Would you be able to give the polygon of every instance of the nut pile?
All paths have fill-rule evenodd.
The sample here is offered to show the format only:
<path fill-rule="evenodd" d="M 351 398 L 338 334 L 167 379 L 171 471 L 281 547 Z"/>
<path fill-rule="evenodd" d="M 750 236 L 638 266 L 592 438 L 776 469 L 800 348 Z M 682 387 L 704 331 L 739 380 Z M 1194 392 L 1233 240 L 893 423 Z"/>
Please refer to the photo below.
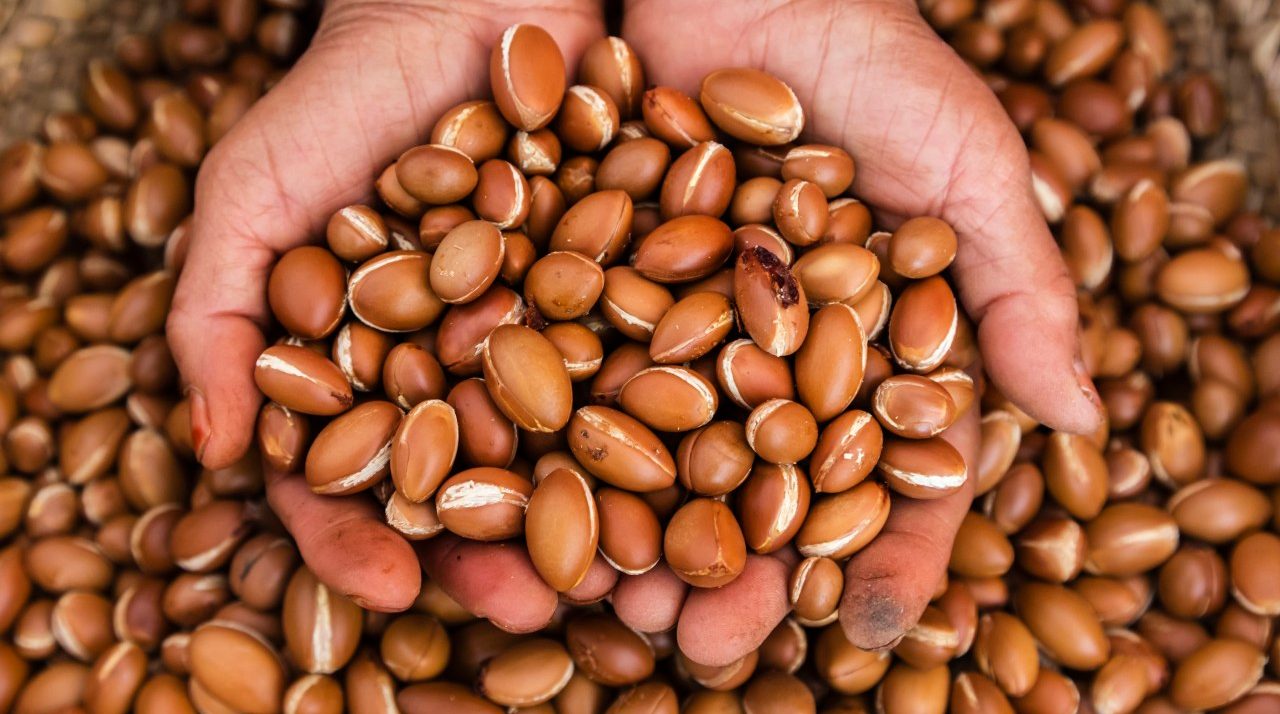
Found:
<path fill-rule="evenodd" d="M 950 228 L 929 217 L 876 233 L 867 207 L 846 196 L 855 161 L 838 148 L 798 143 L 804 112 L 783 83 L 750 69 L 713 72 L 697 98 L 644 85 L 641 61 L 617 38 L 592 45 L 569 88 L 558 48 L 538 27 L 514 26 L 499 39 L 490 75 L 494 98 L 459 105 L 376 181 L 381 205 L 345 207 L 332 218 L 323 244 L 282 255 L 267 290 L 284 338 L 264 352 L 254 376 L 270 400 L 259 418 L 259 454 L 274 468 L 304 471 L 314 491 L 381 498 L 390 524 L 413 540 L 448 531 L 477 540 L 524 538 L 539 574 L 569 602 L 545 633 L 513 635 L 472 617 L 430 580 L 408 614 L 369 613 L 317 581 L 264 504 L 258 452 L 223 471 L 200 470 L 191 457 L 188 415 L 161 330 L 184 251 L 193 169 L 305 44 L 310 9 L 292 0 L 189 0 L 186 17 L 88 67 L 84 112 L 49 117 L 42 137 L 0 152 L 0 348 L 0 539 L 0 709 L 21 712 L 501 712 L 989 712 L 1274 711 L 1280 706 L 1274 617 L 1280 613 L 1280 231 L 1244 207 L 1247 177 L 1233 161 L 1194 162 L 1195 143 L 1221 129 L 1224 99 L 1207 76 L 1170 79 L 1174 42 L 1150 5 L 1099 0 L 933 0 L 923 14 L 986 77 L 1031 147 L 1034 188 L 1079 288 L 1085 363 L 1098 379 L 1110 424 L 1088 437 L 1046 432 L 988 386 L 980 395 L 963 369 L 975 356 L 971 332 L 942 274 L 957 250 Z M 636 633 L 600 604 L 577 603 L 573 590 L 588 572 L 642 573 L 660 562 L 696 587 L 718 587 L 740 573 L 747 551 L 801 553 L 792 581 L 793 612 L 755 652 L 726 667 L 705 667 L 678 652 L 671 632 Z M 873 539 L 888 513 L 888 492 L 924 499 L 956 489 L 971 477 L 980 495 L 957 537 L 948 577 L 919 625 L 888 653 L 858 650 L 832 620 L 843 582 L 840 561 Z M 982 458 L 968 470 L 938 433 L 975 402 L 984 408 Z"/>
<path fill-rule="evenodd" d="M 960 369 L 975 360 L 973 341 L 943 273 L 956 254 L 956 236 L 942 220 L 918 217 L 892 233 L 871 233 L 868 208 L 845 194 L 855 174 L 854 160 L 837 146 L 790 145 L 802 132 L 804 111 L 786 84 L 758 70 L 725 68 L 705 77 L 698 102 L 670 86 L 643 90 L 641 64 L 624 41 L 604 40 L 587 52 L 577 75 L 598 84 L 563 86 L 564 60 L 550 35 L 536 26 L 510 27 L 492 51 L 491 80 L 495 101 L 470 101 L 444 112 L 428 144 L 408 149 L 376 182 L 387 214 L 365 204 L 342 208 L 327 225 L 328 250 L 310 245 L 284 253 L 270 274 L 269 303 L 287 337 L 261 353 L 254 377 L 267 398 L 258 444 L 273 467 L 303 471 L 315 493 L 343 495 L 372 489 L 385 503 L 388 522 L 408 537 L 422 540 L 445 530 L 476 541 L 523 538 L 542 579 L 573 601 L 591 566 L 637 576 L 663 562 L 693 587 L 722 587 L 742 573 L 748 550 L 767 554 L 792 544 L 806 560 L 796 572 L 796 594 L 807 624 L 832 622 L 843 582 L 841 563 L 875 537 L 889 516 L 889 488 L 911 498 L 937 498 L 963 487 L 968 472 L 959 452 L 938 435 L 974 402 L 973 380 Z"/>

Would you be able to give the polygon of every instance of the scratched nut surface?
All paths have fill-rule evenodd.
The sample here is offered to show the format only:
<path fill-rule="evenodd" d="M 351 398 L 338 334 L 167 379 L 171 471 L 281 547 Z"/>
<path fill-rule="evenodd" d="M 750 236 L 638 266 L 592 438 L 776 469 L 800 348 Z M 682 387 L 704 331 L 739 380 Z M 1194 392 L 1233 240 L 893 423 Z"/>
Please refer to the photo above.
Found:
<path fill-rule="evenodd" d="M 568 444 L 575 458 L 593 475 L 616 487 L 639 492 L 657 491 L 671 486 L 675 482 L 676 468 L 672 455 L 659 438 L 639 421 L 620 411 L 602 406 L 586 406 L 575 411 L 568 425 Z"/>

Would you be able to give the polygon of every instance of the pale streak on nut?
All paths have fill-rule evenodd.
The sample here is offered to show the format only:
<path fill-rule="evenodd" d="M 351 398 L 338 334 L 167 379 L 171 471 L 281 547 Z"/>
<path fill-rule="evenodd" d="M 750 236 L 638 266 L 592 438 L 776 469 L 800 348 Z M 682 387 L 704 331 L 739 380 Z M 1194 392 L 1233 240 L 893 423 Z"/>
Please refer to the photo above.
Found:
<path fill-rule="evenodd" d="M 387 501 L 384 513 L 387 523 L 397 531 L 409 537 L 419 539 L 427 539 L 443 531 L 445 526 L 438 520 L 432 525 L 426 526 L 405 516 L 401 507 L 401 498 L 394 494 Z M 415 504 L 423 507 L 428 504 Z"/>
<path fill-rule="evenodd" d="M 947 491 L 957 489 L 963 485 L 967 477 L 967 465 L 957 474 L 948 474 L 934 475 L 908 471 L 904 469 L 896 468 L 882 461 L 877 465 L 888 474 L 908 484 L 932 490 Z"/>
<path fill-rule="evenodd" d="M 770 417 L 776 411 L 792 402 L 786 399 L 774 398 L 763 403 L 754 409 L 749 415 L 745 423 L 745 434 L 747 442 L 754 449 L 755 438 L 762 423 Z"/>
<path fill-rule="evenodd" d="M 509 27 L 504 31 L 500 40 L 501 73 L 506 93 L 511 97 L 512 103 L 518 113 L 523 124 L 529 126 L 541 126 L 546 124 L 555 110 L 550 114 L 536 114 L 532 108 L 522 103 L 512 78 L 510 57 L 512 44 L 516 33 L 524 26 L 517 24 Z"/>
<path fill-rule="evenodd" d="M 656 328 L 655 323 L 650 322 L 624 310 L 614 302 L 609 299 L 607 295 L 602 294 L 600 298 L 601 308 L 609 310 L 614 316 L 620 319 L 627 324 L 638 327 L 651 336 Z"/>
<path fill-rule="evenodd" d="M 707 168 L 718 153 L 728 153 L 728 149 L 719 143 L 713 141 L 698 145 L 692 150 L 699 152 L 691 174 L 685 184 L 685 189 L 681 201 L 681 206 L 687 206 L 693 199 L 695 194 L 702 184 L 701 179 Z"/>
<path fill-rule="evenodd" d="M 333 480 L 323 485 L 312 485 L 312 491 L 318 494 L 347 493 L 374 478 L 386 468 L 390 460 L 393 439 L 389 438 L 386 442 L 365 466 L 350 474 Z"/>
<path fill-rule="evenodd" d="M 451 485 L 436 496 L 437 511 L 479 508 L 494 505 L 509 505 L 524 509 L 528 506 L 528 496 L 518 491 L 493 484 L 470 480 Z"/>
<path fill-rule="evenodd" d="M 745 408 L 750 408 L 738 386 L 732 369 L 735 355 L 743 348 L 755 344 L 750 340 L 745 338 L 736 340 L 725 347 L 722 356 L 717 362 L 718 375 L 722 384 L 726 389 L 731 400 L 739 406 Z"/>
<path fill-rule="evenodd" d="M 779 464 L 778 467 L 783 477 L 784 489 L 781 502 L 774 513 L 774 518 L 769 530 L 770 535 L 754 548 L 758 551 L 769 552 L 775 549 L 774 544 L 775 540 L 789 528 L 795 519 L 801 499 L 801 490 L 800 479 L 806 478 L 794 464 Z"/>
<path fill-rule="evenodd" d="M 609 112 L 608 107 L 600 92 L 591 87 L 580 85 L 574 85 L 568 89 L 568 93 L 579 99 L 589 108 L 592 119 L 601 130 L 601 140 L 595 151 L 603 150 L 616 135 L 617 129 Z"/>

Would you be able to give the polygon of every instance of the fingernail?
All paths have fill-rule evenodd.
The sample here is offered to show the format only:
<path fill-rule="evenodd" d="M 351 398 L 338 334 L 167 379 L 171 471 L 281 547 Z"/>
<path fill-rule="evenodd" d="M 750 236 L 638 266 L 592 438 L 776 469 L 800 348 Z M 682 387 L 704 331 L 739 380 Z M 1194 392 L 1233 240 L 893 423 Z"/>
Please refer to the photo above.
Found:
<path fill-rule="evenodd" d="M 190 403 L 190 424 L 192 444 L 197 460 L 202 461 L 211 432 L 211 426 L 206 399 L 199 389 L 192 387 L 187 390 Z"/>
<path fill-rule="evenodd" d="M 1091 403 L 1100 417 L 1105 414 L 1105 408 L 1094 385 L 1090 374 L 1081 356 L 1077 355 L 1074 361 L 1073 366 L 1077 381 L 1082 392 Z"/>

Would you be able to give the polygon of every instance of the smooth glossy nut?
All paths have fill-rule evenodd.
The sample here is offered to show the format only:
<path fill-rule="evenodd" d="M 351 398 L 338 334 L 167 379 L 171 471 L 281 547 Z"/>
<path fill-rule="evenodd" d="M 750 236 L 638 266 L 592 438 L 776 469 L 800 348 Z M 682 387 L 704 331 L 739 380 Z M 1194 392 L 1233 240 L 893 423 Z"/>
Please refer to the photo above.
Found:
<path fill-rule="evenodd" d="M 729 508 L 721 502 L 704 498 L 690 501 L 678 510 L 667 526 L 664 536 L 664 552 L 667 563 L 682 580 L 698 587 L 719 587 L 732 581 L 742 572 L 746 561 L 746 546 L 741 529 Z"/>
<path fill-rule="evenodd" d="M 599 539 L 600 523 L 595 500 L 588 484 L 582 475 L 567 469 L 557 469 L 546 476 L 538 483 L 528 501 L 525 523 L 526 539 L 531 559 L 541 578 L 559 592 L 567 592 L 582 582 L 594 557 Z"/>
<path fill-rule="evenodd" d="M 565 93 L 565 65 L 563 57 L 553 38 L 543 29 L 535 25 L 519 24 L 506 28 L 490 55 L 489 79 L 496 103 L 504 118 L 518 129 L 528 131 L 539 129 L 548 124 L 559 109 Z"/>
<path fill-rule="evenodd" d="M 780 145 L 794 140 L 804 127 L 804 112 L 794 93 L 785 83 L 770 74 L 752 68 L 728 68 L 711 72 L 703 79 L 700 91 L 700 101 L 707 114 L 718 127 L 738 139 L 760 145 Z"/>

